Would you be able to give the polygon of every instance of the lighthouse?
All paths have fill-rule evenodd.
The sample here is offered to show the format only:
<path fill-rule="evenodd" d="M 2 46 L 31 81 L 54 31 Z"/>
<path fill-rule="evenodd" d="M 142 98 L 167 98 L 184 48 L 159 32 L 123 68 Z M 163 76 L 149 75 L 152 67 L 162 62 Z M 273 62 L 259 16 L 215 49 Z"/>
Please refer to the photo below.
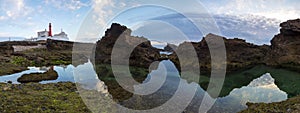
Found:
<path fill-rule="evenodd" d="M 51 23 L 49 23 L 49 29 L 48 36 L 51 37 L 52 37 L 52 31 L 51 26 L 52 28 Z"/>
<path fill-rule="evenodd" d="M 69 41 L 68 35 L 62 30 L 61 29 L 61 33 L 56 34 L 52 34 L 52 25 L 53 24 L 49 23 L 49 30 L 48 32 L 46 28 L 44 31 L 37 32 L 37 34 L 38 36 L 34 38 L 30 39 L 30 40 L 34 41 L 39 40 L 45 40 L 49 39 L 58 40 Z"/>

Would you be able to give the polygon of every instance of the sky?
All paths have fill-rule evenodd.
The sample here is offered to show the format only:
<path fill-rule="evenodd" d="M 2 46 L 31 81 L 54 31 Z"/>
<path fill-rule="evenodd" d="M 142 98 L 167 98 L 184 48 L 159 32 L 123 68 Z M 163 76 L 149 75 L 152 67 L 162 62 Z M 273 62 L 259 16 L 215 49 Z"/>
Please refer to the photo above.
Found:
<path fill-rule="evenodd" d="M 143 28 L 138 26 L 144 26 L 149 25 L 149 20 L 157 16 L 161 16 L 169 13 L 173 11 L 162 9 L 158 9 L 156 10 L 144 8 L 139 8 L 131 12 L 125 10 L 134 7 L 140 7 L 144 5 L 151 5 L 162 6 L 173 9 L 180 12 L 195 13 L 199 13 L 206 12 L 210 14 L 227 15 L 243 15 L 248 14 L 262 16 L 269 18 L 275 19 L 281 22 L 291 19 L 300 18 L 300 7 L 299 9 L 300 1 L 298 0 L 213 0 L 184 0 L 186 1 L 178 0 L 179 1 L 171 0 L 92 0 L 0 0 L 0 40 L 8 39 L 8 37 L 26 37 L 24 38 L 36 37 L 38 31 L 42 31 L 48 28 L 48 23 L 52 23 L 53 34 L 59 33 L 63 29 L 68 35 L 71 40 L 75 40 L 87 42 L 94 42 L 100 38 L 104 30 L 108 27 L 111 22 L 118 22 L 134 29 Z M 157 34 L 156 37 L 149 37 L 154 39 L 160 37 Z M 149 30 L 157 31 L 157 28 Z M 154 25 L 159 25 L 159 23 L 155 23 Z M 118 17 L 117 15 L 123 15 Z M 163 37 L 165 34 L 160 36 Z"/>

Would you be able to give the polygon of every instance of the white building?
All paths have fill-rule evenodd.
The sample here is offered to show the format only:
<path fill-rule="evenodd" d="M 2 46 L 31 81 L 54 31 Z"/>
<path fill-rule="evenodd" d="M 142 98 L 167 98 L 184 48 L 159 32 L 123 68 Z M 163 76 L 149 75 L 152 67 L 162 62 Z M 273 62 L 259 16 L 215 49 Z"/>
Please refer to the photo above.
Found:
<path fill-rule="evenodd" d="M 45 31 L 43 31 L 37 32 L 38 37 L 48 37 L 49 33 L 45 28 Z"/>
<path fill-rule="evenodd" d="M 52 32 L 51 23 L 49 23 L 49 31 L 46 30 L 37 32 L 38 37 L 37 35 L 37 37 L 28 39 L 30 41 L 37 41 L 50 39 L 57 40 L 69 41 L 68 35 L 61 29 L 61 32 L 57 34 L 54 34 L 52 37 Z"/>

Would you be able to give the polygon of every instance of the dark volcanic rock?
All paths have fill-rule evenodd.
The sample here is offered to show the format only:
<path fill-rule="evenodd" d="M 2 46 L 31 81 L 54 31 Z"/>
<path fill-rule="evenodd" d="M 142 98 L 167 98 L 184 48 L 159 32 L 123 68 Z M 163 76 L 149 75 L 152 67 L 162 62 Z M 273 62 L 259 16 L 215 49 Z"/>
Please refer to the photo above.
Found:
<path fill-rule="evenodd" d="M 176 54 L 189 55 L 191 51 L 195 51 L 193 50 L 189 50 L 186 48 L 188 44 L 191 44 L 187 42 L 180 44 L 175 53 L 169 56 L 169 57 L 175 64 L 179 69 L 180 62 L 181 63 L 186 67 L 191 67 L 191 69 L 195 69 L 196 64 L 199 63 L 201 71 L 202 72 L 206 73 L 207 72 L 209 73 L 211 69 L 211 58 L 209 48 L 206 42 L 207 37 L 215 37 L 222 38 L 224 41 L 226 47 L 227 63 L 227 72 L 235 71 L 243 68 L 250 67 L 254 65 L 263 63 L 265 57 L 268 51 L 270 51 L 270 47 L 265 45 L 263 46 L 259 46 L 249 43 L 248 44 L 245 40 L 234 38 L 236 39 L 227 39 L 223 37 L 212 34 L 208 34 L 207 36 L 202 39 L 202 41 L 198 42 L 190 42 L 194 47 L 199 59 L 199 62 L 195 61 L 190 61 L 190 58 L 186 58 L 187 61 L 181 61 L 179 62 Z M 185 56 L 188 57 L 190 56 Z"/>
<path fill-rule="evenodd" d="M 213 36 L 223 38 L 226 47 L 227 61 L 227 71 L 234 71 L 250 67 L 254 65 L 261 64 L 265 64 L 269 66 L 280 67 L 289 68 L 287 69 L 299 71 L 300 69 L 300 26 L 300 18 L 295 20 L 290 20 L 279 25 L 281 26 L 280 34 L 276 35 L 271 41 L 271 46 L 264 45 L 260 46 L 248 43 L 244 40 L 235 38 L 236 39 L 229 39 L 211 34 L 207 36 Z M 197 42 L 191 42 L 195 49 L 198 55 L 200 67 L 202 72 L 210 71 L 211 66 L 210 53 L 204 37 L 203 41 Z M 183 61 L 179 63 L 178 59 L 175 53 L 169 56 L 169 57 L 177 66 L 179 69 L 179 64 L 181 63 L 190 67 L 194 67 L 197 62 L 193 61 L 188 61 L 191 59 L 187 59 L 187 61 Z M 177 54 L 183 54 L 188 55 L 192 50 L 188 50 L 185 48 L 188 43 L 186 42 L 180 45 L 177 50 L 176 49 Z"/>
<path fill-rule="evenodd" d="M 21 77 L 17 79 L 18 82 L 23 83 L 35 82 L 39 82 L 49 80 L 55 80 L 59 77 L 58 76 L 57 72 L 53 70 L 53 68 L 49 69 L 47 72 L 43 73 L 39 73 L 25 74 L 21 76 Z"/>
<path fill-rule="evenodd" d="M 2 56 L 6 56 L 4 55 L 9 56 L 14 52 L 14 51 L 13 47 L 11 45 L 4 43 L 0 43 L 0 55 Z"/>
<path fill-rule="evenodd" d="M 5 42 L 0 42 L 0 45 L 7 44 L 5 45 L 10 45 L 13 46 L 11 45 L 25 46 L 36 46 L 42 42 L 43 41 L 36 41 L 38 42 L 34 41 L 7 41 Z"/>
<path fill-rule="evenodd" d="M 46 44 L 47 49 L 50 50 L 72 50 L 74 43 L 74 42 L 67 41 L 63 41 L 57 40 L 47 39 Z"/>
<path fill-rule="evenodd" d="M 289 20 L 286 22 L 284 22 L 280 24 L 281 29 L 280 30 L 281 34 L 288 35 L 299 35 L 300 33 L 300 19 L 295 19 L 297 20 Z"/>
<path fill-rule="evenodd" d="M 268 63 L 268 65 L 283 67 L 289 68 L 291 69 L 298 70 L 299 72 L 300 66 L 299 68 L 300 62 L 300 37 L 300 19 L 295 19 L 297 20 L 290 20 L 281 24 L 280 23 L 281 28 L 280 33 L 274 37 L 271 41 L 271 46 L 272 50 L 271 51 L 267 57 L 267 59 L 266 63 Z"/>
<path fill-rule="evenodd" d="M 149 40 L 146 39 L 141 37 L 137 37 L 131 36 L 131 30 L 126 27 L 119 24 L 113 23 L 115 24 L 112 24 L 110 29 L 109 29 L 105 32 L 105 36 L 100 40 L 98 41 L 96 45 L 95 58 L 96 64 L 102 64 L 100 63 L 110 64 L 111 62 L 112 52 L 114 48 L 117 51 L 119 56 L 112 56 L 118 58 L 120 65 L 124 64 L 123 61 L 129 60 L 129 62 L 130 66 L 134 66 L 148 68 L 152 62 L 159 60 L 160 55 L 159 54 L 159 50 L 153 47 L 152 46 Z M 133 52 L 128 51 L 132 48 L 134 48 Z M 117 39 L 119 43 L 117 43 L 116 45 Z"/>
<path fill-rule="evenodd" d="M 169 42 L 165 48 L 164 46 L 164 51 L 172 52 L 177 49 L 177 46 L 173 44 L 169 44 Z"/>
<path fill-rule="evenodd" d="M 105 32 L 105 36 L 97 42 L 95 50 L 95 57 L 96 71 L 100 79 L 105 82 L 111 95 L 117 100 L 120 101 L 126 100 L 132 96 L 132 94 L 124 89 L 119 84 L 114 78 L 114 74 L 112 73 L 112 69 L 111 64 L 123 65 L 127 66 L 125 62 L 129 60 L 130 72 L 134 79 L 138 82 L 143 82 L 149 72 L 148 67 L 155 61 L 160 60 L 159 50 L 155 48 L 151 45 L 150 41 L 144 38 L 131 36 L 131 30 L 126 27 L 119 24 L 113 23 L 110 28 Z M 130 83 L 125 87 L 133 89 L 134 83 Z M 117 63 L 111 63 L 113 57 L 117 59 Z M 114 49 L 117 54 L 112 55 Z M 121 76 L 128 77 L 125 74 Z M 133 50 L 132 52 L 128 50 Z M 139 69 L 136 67 L 140 67 Z M 116 70 L 119 71 L 121 70 Z"/>

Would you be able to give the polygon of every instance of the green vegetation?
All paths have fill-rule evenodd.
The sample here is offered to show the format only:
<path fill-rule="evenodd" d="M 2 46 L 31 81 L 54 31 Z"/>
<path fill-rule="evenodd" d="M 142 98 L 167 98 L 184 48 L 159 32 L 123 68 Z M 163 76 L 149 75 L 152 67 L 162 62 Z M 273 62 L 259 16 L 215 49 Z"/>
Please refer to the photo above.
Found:
<path fill-rule="evenodd" d="M 45 48 L 40 48 L 38 49 L 32 49 L 20 52 L 20 56 L 24 57 L 30 61 L 32 61 L 35 67 L 36 66 L 46 66 L 61 65 L 65 65 L 72 64 L 72 51 L 70 50 L 48 50 Z"/>
<path fill-rule="evenodd" d="M 11 74 L 16 73 L 23 71 L 27 69 L 27 67 L 21 66 L 16 65 L 11 63 L 0 63 L 0 76 Z"/>
<path fill-rule="evenodd" d="M 0 110 L 2 113 L 23 112 L 47 112 L 45 113 L 62 112 L 72 113 L 83 112 L 90 112 L 81 99 L 78 93 L 74 92 L 77 90 L 75 84 L 71 83 L 66 83 L 44 84 L 33 83 L 23 84 L 0 84 L 0 87 L 2 91 L 0 95 L 0 104 L 1 102 Z"/>
<path fill-rule="evenodd" d="M 11 59 L 11 63 L 16 65 L 25 66 L 33 66 L 34 64 L 34 62 L 33 61 L 29 61 L 29 60 L 21 56 L 12 56 Z"/>
<path fill-rule="evenodd" d="M 16 53 L 16 54 L 9 56 L 0 56 L 0 76 L 4 75 L 11 74 L 19 72 L 26 70 L 28 66 L 38 66 L 36 67 L 43 66 L 63 65 L 73 64 L 72 63 L 72 51 L 70 50 L 56 50 L 50 51 L 44 48 L 41 48 L 37 49 L 32 49 Z"/>

